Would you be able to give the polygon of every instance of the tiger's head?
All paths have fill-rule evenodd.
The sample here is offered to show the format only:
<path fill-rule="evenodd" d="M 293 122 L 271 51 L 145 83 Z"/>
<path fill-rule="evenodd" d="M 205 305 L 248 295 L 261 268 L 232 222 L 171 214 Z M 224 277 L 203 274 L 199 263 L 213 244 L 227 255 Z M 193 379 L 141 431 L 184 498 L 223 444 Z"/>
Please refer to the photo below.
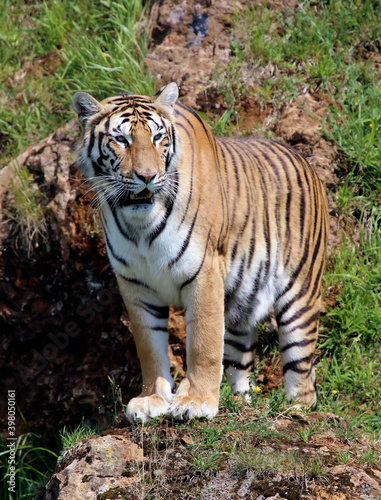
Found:
<path fill-rule="evenodd" d="M 83 134 L 78 150 L 78 161 L 84 175 L 91 183 L 97 194 L 97 202 L 100 207 L 105 201 L 113 207 L 118 206 L 136 214 L 142 214 L 151 211 L 157 199 L 171 196 L 171 183 L 167 181 L 172 168 L 177 159 L 176 142 L 174 127 L 173 106 L 178 97 L 178 86 L 173 82 L 163 88 L 155 97 L 145 97 L 127 94 L 109 98 L 99 102 L 87 93 L 78 92 L 73 96 L 72 107 L 77 113 L 82 124 Z"/>

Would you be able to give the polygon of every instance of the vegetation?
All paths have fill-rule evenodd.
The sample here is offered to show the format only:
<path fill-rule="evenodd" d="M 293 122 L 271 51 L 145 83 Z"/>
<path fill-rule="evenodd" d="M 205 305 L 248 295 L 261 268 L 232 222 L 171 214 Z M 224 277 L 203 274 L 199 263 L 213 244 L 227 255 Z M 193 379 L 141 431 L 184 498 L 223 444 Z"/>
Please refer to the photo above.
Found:
<path fill-rule="evenodd" d="M 3 441 L 0 435 L 0 472 L 3 479 L 0 488 L 0 497 L 5 500 L 13 500 L 15 499 L 26 500 L 35 498 L 36 493 L 42 488 L 47 481 L 56 463 L 58 458 L 57 454 L 48 447 L 44 439 L 30 432 L 19 436 L 15 445 L 14 463 L 10 454 L 10 449 L 9 445 L 14 442 Z M 15 468 L 14 473 L 15 479 L 15 491 L 14 495 L 10 490 L 6 479 L 10 477 L 11 467 Z"/>
<path fill-rule="evenodd" d="M 72 430 L 65 427 L 60 431 L 61 442 L 63 450 L 65 451 L 71 448 L 88 437 L 92 436 L 96 434 L 95 430 L 90 428 L 83 424 L 79 424 L 76 428 Z"/>
<path fill-rule="evenodd" d="M 334 142 L 340 154 L 339 185 L 333 195 L 337 202 L 337 213 L 351 228 L 351 236 L 343 237 L 342 244 L 329 256 L 323 294 L 332 299 L 322 320 L 317 368 L 320 411 L 326 411 L 342 417 L 318 423 L 310 421 L 308 412 L 287 432 L 275 424 L 283 417 L 292 418 L 292 409 L 285 405 L 282 389 L 265 394 L 255 385 L 249 405 L 232 397 L 226 384 L 222 385 L 220 414 L 212 424 L 196 420 L 183 427 L 195 441 L 181 455 L 193 475 L 204 475 L 217 470 L 233 455 L 233 469 L 237 475 L 253 469 L 259 475 L 290 474 L 302 481 L 325 476 L 328 470 L 324 459 L 311 455 L 307 461 L 301 451 L 280 453 L 276 442 L 301 442 L 303 446 L 321 432 L 329 430 L 341 442 L 354 442 L 365 433 L 371 436 L 368 448 L 336 453 L 337 463 L 375 465 L 379 459 L 373 445 L 381 438 L 380 388 L 381 384 L 381 208 L 380 87 L 374 64 L 363 55 L 377 49 L 380 38 L 381 7 L 379 0 L 338 0 L 334 2 L 300 2 L 296 12 L 283 15 L 262 5 L 235 14 L 231 61 L 226 72 L 216 72 L 217 92 L 222 93 L 229 107 L 220 120 L 208 120 L 215 132 L 222 135 L 233 132 L 232 120 L 237 116 L 239 98 L 246 90 L 245 77 L 248 66 L 258 68 L 252 90 L 264 105 L 270 104 L 276 109 L 306 88 L 315 92 L 330 103 L 329 114 L 321 134 Z M 142 62 L 146 49 L 146 30 L 141 29 L 144 12 L 141 0 L 66 1 L 52 0 L 27 4 L 21 0 L 6 0 L 0 13 L 0 104 L 0 145 L 3 164 L 33 142 L 45 136 L 72 117 L 70 106 L 72 93 L 80 88 L 100 98 L 127 90 L 150 94 L 154 91 L 154 82 L 144 71 Z M 33 490 L 54 466 L 57 456 L 36 442 L 37 436 L 27 434 L 19 437 L 17 447 L 17 474 L 20 499 L 32 498 Z M 155 495 L 165 483 L 165 462 L 158 463 L 158 449 L 164 461 L 175 445 L 160 434 L 168 425 L 168 419 L 159 419 L 144 428 L 134 427 L 133 431 L 153 461 L 138 468 L 145 481 L 147 497 Z M 38 192 L 34 191 L 26 172 L 20 179 L 22 201 L 18 205 L 27 206 L 38 222 L 32 222 L 32 235 L 36 227 L 44 234 L 44 216 Z M 87 431 L 81 427 L 73 431 L 61 431 L 65 449 L 81 439 Z M 6 475 L 8 450 L 3 442 L 0 451 L 2 474 Z M 258 372 L 270 359 L 267 351 L 256 368 Z M 21 212 L 10 212 L 9 217 L 25 219 Z M 269 134 L 269 128 L 262 125 L 260 133 Z M 7 489 L 2 489 L 0 496 L 8 498 Z M 275 460 L 272 448 L 279 452 Z"/>
<path fill-rule="evenodd" d="M 81 90 L 95 94 L 98 99 L 130 90 L 140 93 L 152 93 L 153 81 L 144 71 L 142 62 L 146 51 L 146 32 L 141 25 L 144 12 L 141 0 L 100 0 L 93 2 L 86 0 L 52 0 L 27 3 L 23 0 L 4 0 L 0 14 L 0 59 L 2 63 L 0 69 L 0 136 L 3 162 L 16 155 L 30 143 L 46 136 L 74 116 L 69 105 L 74 91 Z"/>

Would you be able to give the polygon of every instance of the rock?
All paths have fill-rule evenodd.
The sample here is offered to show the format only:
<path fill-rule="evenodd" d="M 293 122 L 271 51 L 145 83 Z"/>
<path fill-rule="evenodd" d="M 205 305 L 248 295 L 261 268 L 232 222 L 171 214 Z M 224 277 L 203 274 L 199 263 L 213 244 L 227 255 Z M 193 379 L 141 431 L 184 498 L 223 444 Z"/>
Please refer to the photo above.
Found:
<path fill-rule="evenodd" d="M 44 494 L 41 498 L 45 500 L 81 500 L 85 499 L 94 500 L 101 498 L 114 498 L 110 494 L 116 492 L 122 495 L 125 488 L 129 487 L 140 480 L 138 473 L 138 463 L 145 460 L 141 448 L 126 437 L 122 436 L 98 436 L 82 443 L 73 450 L 67 450 L 60 461 L 64 463 L 69 461 L 70 463 L 54 474 L 46 485 Z"/>

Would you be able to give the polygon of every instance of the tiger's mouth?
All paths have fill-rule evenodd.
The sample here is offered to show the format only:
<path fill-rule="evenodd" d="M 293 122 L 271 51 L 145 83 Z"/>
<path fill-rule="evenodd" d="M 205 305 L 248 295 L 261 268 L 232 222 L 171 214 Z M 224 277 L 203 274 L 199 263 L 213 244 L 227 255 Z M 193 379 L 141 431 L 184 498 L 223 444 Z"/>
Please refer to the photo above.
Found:
<path fill-rule="evenodd" d="M 134 193 L 128 192 L 124 193 L 122 197 L 118 201 L 119 205 L 123 207 L 127 206 L 136 205 L 149 204 L 147 205 L 153 204 L 154 200 L 154 194 L 146 188 L 144 190 L 138 193 Z"/>

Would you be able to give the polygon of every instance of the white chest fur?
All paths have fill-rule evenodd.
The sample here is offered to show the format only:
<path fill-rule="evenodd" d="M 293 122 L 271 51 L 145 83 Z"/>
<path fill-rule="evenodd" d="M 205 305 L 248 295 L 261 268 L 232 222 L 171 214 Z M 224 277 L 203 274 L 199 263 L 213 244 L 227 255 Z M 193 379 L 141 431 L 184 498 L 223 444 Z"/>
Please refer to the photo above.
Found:
<path fill-rule="evenodd" d="M 194 233 L 183 251 L 183 247 L 189 232 L 189 225 L 173 212 L 158 236 L 152 239 L 152 224 L 148 225 L 146 229 L 132 230 L 123 223 L 123 213 L 115 211 L 113 213 L 107 205 L 102 210 L 101 217 L 104 230 L 108 256 L 115 272 L 128 279 L 137 280 L 156 292 L 157 298 L 160 302 L 166 305 L 182 306 L 181 293 L 181 284 L 192 276 L 197 270 L 202 259 L 204 249 Z M 180 253 L 182 258 L 176 260 Z"/>

